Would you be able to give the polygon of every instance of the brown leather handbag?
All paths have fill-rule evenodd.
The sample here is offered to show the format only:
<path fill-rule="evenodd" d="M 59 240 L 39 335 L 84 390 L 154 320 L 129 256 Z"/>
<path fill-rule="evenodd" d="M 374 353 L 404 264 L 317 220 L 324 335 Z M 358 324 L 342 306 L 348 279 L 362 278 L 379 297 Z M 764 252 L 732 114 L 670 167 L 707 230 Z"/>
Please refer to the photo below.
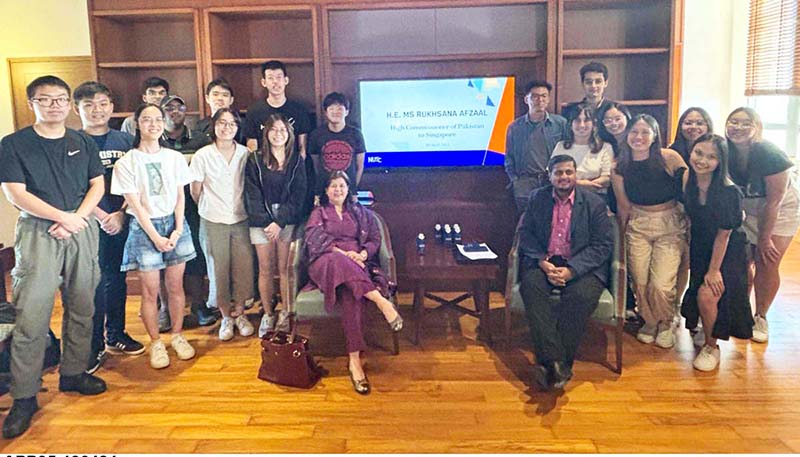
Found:
<path fill-rule="evenodd" d="M 262 361 L 257 378 L 277 384 L 307 389 L 313 387 L 325 371 L 317 365 L 310 350 L 308 338 L 297 334 L 294 316 L 290 316 L 291 331 L 288 333 L 280 331 L 268 331 L 261 341 L 262 350 L 261 351 Z"/>

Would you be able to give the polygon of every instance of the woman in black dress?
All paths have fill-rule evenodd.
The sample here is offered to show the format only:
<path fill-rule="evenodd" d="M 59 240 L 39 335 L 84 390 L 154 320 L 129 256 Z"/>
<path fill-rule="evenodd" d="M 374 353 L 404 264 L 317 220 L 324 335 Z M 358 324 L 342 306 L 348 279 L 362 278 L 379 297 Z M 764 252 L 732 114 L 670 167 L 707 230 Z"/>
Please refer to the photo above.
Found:
<path fill-rule="evenodd" d="M 689 171 L 683 175 L 683 202 L 691 223 L 690 261 L 691 273 L 689 288 L 684 296 L 681 311 L 686 320 L 687 329 L 696 327 L 699 315 L 702 319 L 706 342 L 692 365 L 700 371 L 712 371 L 719 365 L 720 355 L 717 339 L 727 340 L 731 336 L 748 339 L 752 336 L 753 319 L 751 315 L 747 286 L 747 276 L 746 237 L 742 228 L 743 213 L 741 192 L 729 179 L 727 169 L 728 149 L 726 139 L 717 135 L 705 134 L 699 138 L 692 148 L 689 161 Z"/>

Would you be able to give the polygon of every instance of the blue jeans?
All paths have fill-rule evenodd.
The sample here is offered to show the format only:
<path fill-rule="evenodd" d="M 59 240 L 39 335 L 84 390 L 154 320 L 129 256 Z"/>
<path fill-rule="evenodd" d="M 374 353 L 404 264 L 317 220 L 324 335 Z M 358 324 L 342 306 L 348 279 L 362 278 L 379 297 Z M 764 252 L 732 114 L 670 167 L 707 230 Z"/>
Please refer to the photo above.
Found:
<path fill-rule="evenodd" d="M 125 329 L 125 313 L 127 290 L 126 273 L 120 271 L 125 243 L 128 236 L 128 225 L 127 220 L 121 231 L 115 235 L 110 235 L 99 229 L 98 262 L 101 273 L 100 281 L 96 290 L 94 298 L 95 311 L 93 319 L 93 332 L 91 349 L 95 352 L 101 349 L 105 341 L 114 341 L 119 338 Z M 104 325 L 106 339 L 104 340 Z"/>

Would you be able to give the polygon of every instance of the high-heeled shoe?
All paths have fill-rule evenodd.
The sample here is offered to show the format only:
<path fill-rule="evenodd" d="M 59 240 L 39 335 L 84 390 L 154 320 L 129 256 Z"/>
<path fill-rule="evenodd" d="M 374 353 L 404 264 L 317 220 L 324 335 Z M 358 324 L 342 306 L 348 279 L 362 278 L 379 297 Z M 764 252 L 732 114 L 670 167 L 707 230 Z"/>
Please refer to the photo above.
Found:
<path fill-rule="evenodd" d="M 396 318 L 388 323 L 388 324 L 393 332 L 397 332 L 401 331 L 403 327 L 404 321 L 397 308 L 393 303 L 392 305 L 394 310 L 397 314 Z"/>
<path fill-rule="evenodd" d="M 365 373 L 363 380 L 357 380 L 355 379 L 352 372 L 348 369 L 348 373 L 354 389 L 357 394 L 364 395 L 368 395 L 371 391 L 371 387 L 368 379 Z"/>

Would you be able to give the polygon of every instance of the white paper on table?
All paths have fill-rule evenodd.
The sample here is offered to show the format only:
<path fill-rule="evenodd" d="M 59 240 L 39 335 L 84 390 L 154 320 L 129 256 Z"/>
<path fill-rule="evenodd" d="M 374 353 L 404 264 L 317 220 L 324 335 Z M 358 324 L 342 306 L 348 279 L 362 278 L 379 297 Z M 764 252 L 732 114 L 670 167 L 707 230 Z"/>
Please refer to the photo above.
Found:
<path fill-rule="evenodd" d="M 458 249 L 461 254 L 470 260 L 492 260 L 497 258 L 498 256 L 488 247 L 486 243 L 480 243 L 480 247 L 485 248 L 487 251 L 473 252 L 469 252 L 465 251 L 464 246 L 465 245 L 457 244 L 456 245 Z"/>

